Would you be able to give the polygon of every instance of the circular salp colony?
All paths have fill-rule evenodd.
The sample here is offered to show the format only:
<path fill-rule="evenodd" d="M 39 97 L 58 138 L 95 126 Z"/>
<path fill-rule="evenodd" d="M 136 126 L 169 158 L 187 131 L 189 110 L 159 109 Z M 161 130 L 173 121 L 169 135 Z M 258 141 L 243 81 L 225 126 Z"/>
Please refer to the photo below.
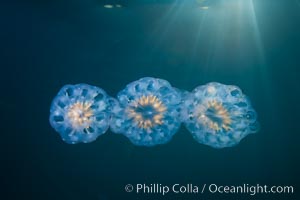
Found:
<path fill-rule="evenodd" d="M 151 78 L 143 78 L 127 85 L 125 89 L 118 93 L 118 103 L 116 100 L 112 110 L 111 130 L 116 133 L 123 133 L 133 144 L 143 146 L 154 146 L 154 145 L 167 143 L 177 131 L 179 128 L 181 123 L 180 118 L 180 113 L 181 93 L 170 85 L 167 81 L 161 79 Z"/>
<path fill-rule="evenodd" d="M 229 85 L 225 85 L 218 83 L 210 83 L 198 87 L 183 98 L 181 117 L 186 127 L 192 134 L 195 140 L 196 140 L 200 143 L 208 145 L 216 148 L 220 148 L 233 146 L 239 143 L 241 139 L 242 139 L 249 134 L 257 132 L 259 127 L 255 110 L 253 109 L 249 100 L 248 99 L 237 86 Z"/>
<path fill-rule="evenodd" d="M 105 91 L 97 87 L 85 84 L 79 84 L 75 85 L 66 85 L 59 91 L 57 95 L 52 102 L 50 112 L 50 116 L 49 120 L 52 127 L 59 133 L 61 137 L 65 142 L 73 144 L 82 142 L 86 143 L 94 141 L 100 135 L 105 133 L 109 126 L 110 114 L 110 106 L 111 98 L 107 95 Z"/>

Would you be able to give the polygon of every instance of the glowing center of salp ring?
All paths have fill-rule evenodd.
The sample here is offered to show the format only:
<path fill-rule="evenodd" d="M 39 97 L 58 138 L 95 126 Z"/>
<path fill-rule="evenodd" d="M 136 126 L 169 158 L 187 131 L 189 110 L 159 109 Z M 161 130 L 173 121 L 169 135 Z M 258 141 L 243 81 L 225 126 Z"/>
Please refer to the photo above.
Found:
<path fill-rule="evenodd" d="M 138 127 L 145 129 L 151 128 L 157 125 L 161 125 L 163 122 L 163 115 L 164 113 L 167 109 L 164 105 L 161 100 L 154 95 L 149 95 L 145 96 L 143 95 L 132 103 L 127 109 L 127 112 L 130 118 L 131 117 L 138 125 Z"/>
<path fill-rule="evenodd" d="M 222 105 L 222 103 L 215 100 L 211 100 L 206 103 L 206 106 L 199 106 L 198 109 L 199 113 L 198 116 L 198 120 L 203 122 L 205 125 L 214 130 L 217 131 L 224 129 L 227 131 L 230 131 L 231 119 L 227 109 Z"/>
<path fill-rule="evenodd" d="M 76 128 L 83 127 L 88 128 L 91 122 L 90 118 L 93 116 L 93 112 L 91 108 L 91 103 L 83 102 L 77 102 L 75 103 L 69 107 L 67 114 L 67 116 L 69 119 L 73 127 Z"/>

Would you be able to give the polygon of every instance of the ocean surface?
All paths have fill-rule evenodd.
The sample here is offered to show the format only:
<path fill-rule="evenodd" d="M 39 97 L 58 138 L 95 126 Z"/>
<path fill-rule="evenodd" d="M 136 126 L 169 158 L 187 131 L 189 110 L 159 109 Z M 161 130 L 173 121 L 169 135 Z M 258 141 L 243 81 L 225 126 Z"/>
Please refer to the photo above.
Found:
<path fill-rule="evenodd" d="M 1 96 L 0 100 L 1 116 L 1 188 L 0 199 L 64 200 L 164 199 L 296 199 L 299 194 L 300 180 L 299 165 L 300 139 L 299 116 L 300 108 L 300 0 L 213 0 L 209 1 L 141 0 L 108 1 L 94 0 L 25 0 L 2 2 L 0 8 L 0 67 Z M 247 136 L 234 148 L 216 149 L 197 143 L 183 125 L 169 143 L 151 148 L 134 146 L 126 137 L 108 132 L 92 143 L 72 145 L 64 143 L 48 122 L 51 101 L 64 84 L 88 83 L 102 88 L 113 97 L 129 83 L 143 77 L 154 77 L 168 80 L 175 87 L 190 91 L 196 87 L 211 82 L 238 85 L 250 99 L 257 113 L 261 127 L 258 133 Z M 247 194 L 212 194 L 208 192 L 176 194 L 144 194 L 128 193 L 124 189 L 127 184 L 158 184 L 170 186 L 177 184 L 183 185 L 192 184 L 200 187 L 205 184 L 229 185 L 258 184 L 272 186 L 294 186 L 294 194 L 261 194 L 254 196 Z"/>

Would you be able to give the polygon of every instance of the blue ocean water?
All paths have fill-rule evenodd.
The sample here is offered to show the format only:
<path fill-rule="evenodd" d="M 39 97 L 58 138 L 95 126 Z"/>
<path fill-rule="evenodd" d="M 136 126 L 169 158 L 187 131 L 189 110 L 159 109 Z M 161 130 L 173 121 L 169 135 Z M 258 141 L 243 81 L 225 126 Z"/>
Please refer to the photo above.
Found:
<path fill-rule="evenodd" d="M 297 189 L 300 185 L 299 178 L 299 116 L 300 84 L 299 80 L 300 30 L 300 5 L 298 0 L 272 0 L 186 1 L 165 0 L 117 1 L 85 0 L 39 1 L 29 0 L 4 2 L 0 5 L 1 25 L 0 39 L 1 93 L 1 151 L 4 155 L 1 160 L 1 170 L 3 174 L 1 194 L 6 199 L 95 199 L 99 200 L 124 199 L 250 199 L 250 195 L 200 194 L 169 194 L 165 196 L 158 194 L 142 194 L 126 193 L 124 189 L 126 184 L 155 184 L 172 185 L 178 183 L 184 185 L 191 183 L 195 185 L 211 184 L 228 185 L 256 184 L 269 185 L 291 185 L 295 187 L 295 194 L 269 194 L 257 196 L 257 199 L 297 199 Z M 99 137 L 94 143 L 71 145 L 65 144 L 51 127 L 48 121 L 51 101 L 61 87 L 66 84 L 86 83 L 104 88 L 109 95 L 114 96 L 128 83 L 143 77 L 155 77 L 168 80 L 171 84 L 179 88 L 190 91 L 199 85 L 214 81 L 226 84 L 238 85 L 249 98 L 258 114 L 261 129 L 257 134 L 249 135 L 236 147 L 219 150 L 197 143 L 183 126 L 168 144 L 149 148 L 134 146 L 126 137 L 109 132 Z M 106 9 L 105 5 L 114 5 Z"/>

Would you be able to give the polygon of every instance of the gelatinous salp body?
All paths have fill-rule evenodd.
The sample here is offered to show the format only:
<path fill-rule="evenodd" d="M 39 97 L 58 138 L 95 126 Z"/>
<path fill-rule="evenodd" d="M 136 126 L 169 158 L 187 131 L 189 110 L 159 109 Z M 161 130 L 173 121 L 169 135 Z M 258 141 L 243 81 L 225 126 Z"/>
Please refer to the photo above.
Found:
<path fill-rule="evenodd" d="M 165 80 L 154 78 L 146 77 L 128 84 L 125 89 L 119 92 L 118 97 L 118 102 L 116 101 L 113 107 L 112 118 L 110 126 L 112 131 L 116 133 L 121 133 L 128 137 L 133 144 L 143 146 L 155 146 L 153 145 L 168 143 L 179 128 L 181 123 L 180 118 L 180 112 L 181 94 L 178 90 L 174 88 Z"/>
<path fill-rule="evenodd" d="M 110 114 L 110 104 L 111 98 L 107 95 L 105 91 L 97 87 L 85 84 L 79 84 L 75 85 L 66 85 L 59 91 L 57 95 L 52 102 L 50 110 L 50 115 L 49 120 L 52 127 L 59 133 L 61 137 L 65 142 L 73 144 L 82 142 L 86 143 L 94 141 L 100 135 L 106 132 L 109 126 Z"/>
<path fill-rule="evenodd" d="M 181 117 L 186 127 L 192 134 L 195 139 L 200 143 L 208 145 L 217 148 L 229 147 L 237 144 L 248 134 L 257 132 L 259 127 L 255 110 L 253 109 L 249 100 L 237 86 L 220 84 L 220 83 L 213 82 L 198 87 L 184 97 L 182 105 Z"/>

